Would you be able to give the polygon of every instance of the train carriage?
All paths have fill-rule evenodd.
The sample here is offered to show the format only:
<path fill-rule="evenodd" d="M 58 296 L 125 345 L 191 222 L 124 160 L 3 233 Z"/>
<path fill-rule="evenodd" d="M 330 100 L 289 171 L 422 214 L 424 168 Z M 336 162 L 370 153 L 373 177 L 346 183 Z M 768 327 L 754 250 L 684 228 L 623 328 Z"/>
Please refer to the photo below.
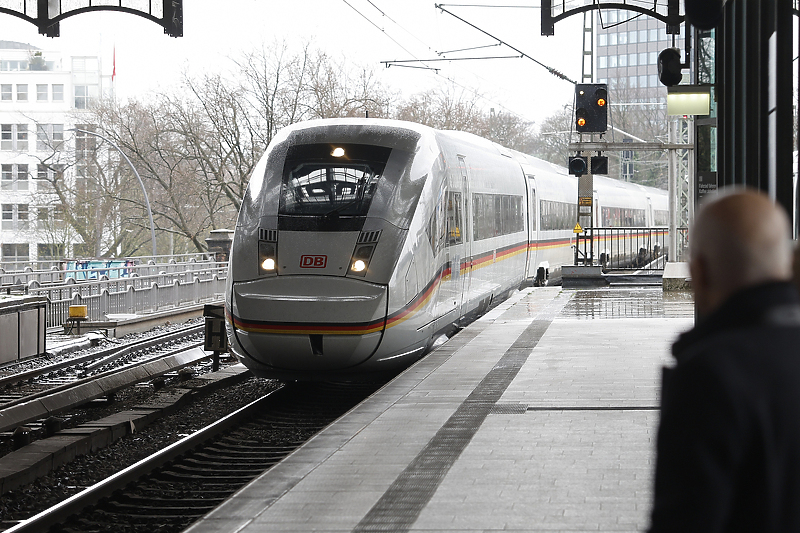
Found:
<path fill-rule="evenodd" d="M 254 172 L 241 208 L 233 240 L 226 298 L 227 327 L 232 352 L 259 376 L 306 380 L 364 377 L 404 367 L 424 355 L 438 335 L 454 331 L 527 282 L 544 283 L 573 261 L 576 179 L 561 168 L 504 148 L 474 135 L 433 129 L 412 123 L 370 119 L 335 119 L 305 122 L 285 129 L 273 140 Z M 654 189 L 642 189 L 636 202 L 665 195 Z"/>

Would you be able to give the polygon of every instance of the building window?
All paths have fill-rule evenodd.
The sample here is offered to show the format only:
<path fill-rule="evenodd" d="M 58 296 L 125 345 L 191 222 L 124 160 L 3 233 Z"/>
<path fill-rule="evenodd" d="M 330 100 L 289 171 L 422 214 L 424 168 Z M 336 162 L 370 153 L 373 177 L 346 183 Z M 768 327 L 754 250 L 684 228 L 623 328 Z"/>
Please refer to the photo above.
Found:
<path fill-rule="evenodd" d="M 615 33 L 610 33 L 609 36 L 609 45 L 613 46 L 616 45 L 617 45 L 617 34 Z"/>
<path fill-rule="evenodd" d="M 608 42 L 608 35 L 604 33 L 598 35 L 598 46 L 607 46 Z"/>
<path fill-rule="evenodd" d="M 28 62 L 24 60 L 20 61 L 13 61 L 5 60 L 0 62 L 0 71 L 28 71 Z"/>
<path fill-rule="evenodd" d="M 41 192 L 54 192 L 54 183 L 63 177 L 64 165 L 51 165 L 37 164 L 37 170 L 36 189 Z"/>
<path fill-rule="evenodd" d="M 4 244 L 2 246 L 2 261 L 6 263 L 29 262 L 29 244 Z M 6 205 L 4 203 L 3 208 L 3 216 L 5 216 L 5 209 Z M 3 218 L 3 222 L 5 223 L 5 218 Z"/>
<path fill-rule="evenodd" d="M 0 180 L 0 190 L 12 190 L 13 186 L 13 176 L 14 178 L 13 166 L 10 164 L 2 164 L 2 174 Z"/>
<path fill-rule="evenodd" d="M 620 54 L 618 58 L 618 66 L 621 67 L 626 67 L 627 65 L 627 55 L 625 54 Z"/>
<path fill-rule="evenodd" d="M 641 66 L 646 65 L 648 64 L 647 59 L 647 52 L 642 52 L 638 54 L 638 64 Z"/>
<path fill-rule="evenodd" d="M 16 144 L 15 149 L 18 151 L 28 151 L 28 129 L 27 124 L 16 124 Z"/>
<path fill-rule="evenodd" d="M 604 69 L 607 68 L 608 64 L 608 58 L 605 56 L 600 56 L 598 59 L 598 68 Z"/>
<path fill-rule="evenodd" d="M 17 84 L 16 88 L 17 92 L 17 101 L 28 101 L 28 84 Z"/>
<path fill-rule="evenodd" d="M 650 87 L 659 87 L 659 83 L 657 75 L 654 74 L 649 76 L 649 83 Z"/>
<path fill-rule="evenodd" d="M 64 138 L 64 126 L 61 124 L 37 124 L 37 151 L 58 151 L 62 149 Z"/>
<path fill-rule="evenodd" d="M 638 31 L 634 30 L 629 32 L 628 37 L 628 43 L 631 44 L 636 44 L 637 42 L 637 32 Z"/>
<path fill-rule="evenodd" d="M 638 78 L 638 84 L 640 88 L 646 88 L 647 86 L 647 75 L 640 75 Z"/>
<path fill-rule="evenodd" d="M 615 55 L 611 55 L 613 56 L 609 56 L 609 68 L 616 68 L 617 66 L 617 56 Z"/>
<path fill-rule="evenodd" d="M 643 29 L 639 30 L 638 42 L 641 43 L 646 43 L 648 39 L 648 32 L 646 29 Z"/>
<path fill-rule="evenodd" d="M 658 28 L 654 28 L 649 30 L 649 41 L 652 42 L 657 42 L 659 39 L 658 32 Z"/>
<path fill-rule="evenodd" d="M 64 84 L 52 84 L 52 98 L 54 102 L 64 102 Z"/>
<path fill-rule="evenodd" d="M 48 84 L 36 84 L 37 92 L 37 101 L 48 101 Z"/>
<path fill-rule="evenodd" d="M 628 65 L 631 66 L 637 66 L 637 55 L 636 53 L 632 53 L 628 55 Z"/>
<path fill-rule="evenodd" d="M 75 86 L 74 89 L 75 94 L 74 105 L 76 109 L 87 109 L 89 101 L 88 90 L 88 86 Z"/>
<path fill-rule="evenodd" d="M 2 124 L 0 127 L 0 150 L 5 150 L 28 151 L 28 132 L 26 124 Z"/>
<path fill-rule="evenodd" d="M 29 229 L 28 216 L 28 204 L 2 204 L 2 230 L 9 230 L 24 231 Z"/>
<path fill-rule="evenodd" d="M 38 256 L 39 260 L 48 259 L 59 259 L 64 257 L 64 244 L 45 244 L 39 243 L 37 247 Z"/>
<path fill-rule="evenodd" d="M 5 101 L 12 101 L 12 84 L 0 84 L 0 100 Z"/>
<path fill-rule="evenodd" d="M 623 45 L 629 44 L 628 43 L 628 36 L 627 32 L 620 32 L 618 38 L 618 44 Z"/>
<path fill-rule="evenodd" d="M 18 164 L 3 164 L 0 179 L 0 190 L 7 191 L 25 191 L 29 190 L 29 182 L 28 165 Z"/>
<path fill-rule="evenodd" d="M 637 88 L 637 77 L 635 76 L 633 76 L 629 78 L 629 87 L 634 89 Z"/>

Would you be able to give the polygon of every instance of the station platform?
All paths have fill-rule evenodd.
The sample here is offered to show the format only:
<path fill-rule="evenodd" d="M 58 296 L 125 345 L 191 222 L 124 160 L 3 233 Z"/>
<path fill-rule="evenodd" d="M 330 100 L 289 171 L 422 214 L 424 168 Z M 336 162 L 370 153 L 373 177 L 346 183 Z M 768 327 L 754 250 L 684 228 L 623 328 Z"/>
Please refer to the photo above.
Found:
<path fill-rule="evenodd" d="M 671 362 L 669 347 L 678 334 L 692 326 L 694 310 L 688 293 L 663 293 L 660 288 L 569 290 L 556 287 L 526 289 L 498 306 L 410 368 L 189 529 L 191 533 L 412 531 L 416 532 L 529 531 L 643 531 L 648 525 L 661 367 Z"/>

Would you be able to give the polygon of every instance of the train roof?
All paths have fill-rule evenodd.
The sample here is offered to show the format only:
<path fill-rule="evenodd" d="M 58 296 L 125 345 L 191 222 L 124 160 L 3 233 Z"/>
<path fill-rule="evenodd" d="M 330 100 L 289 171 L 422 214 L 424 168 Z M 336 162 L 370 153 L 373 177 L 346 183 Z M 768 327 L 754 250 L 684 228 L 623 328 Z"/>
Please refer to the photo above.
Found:
<path fill-rule="evenodd" d="M 470 144 L 488 151 L 493 151 L 511 158 L 522 164 L 528 165 L 539 171 L 565 176 L 569 176 L 567 168 L 524 153 L 507 148 L 497 143 L 471 133 L 455 130 L 439 130 L 417 123 L 391 119 L 367 118 L 348 118 L 316 119 L 293 124 L 284 128 L 276 135 L 271 144 L 282 142 L 294 134 L 302 137 L 306 131 L 309 136 L 313 136 L 313 131 L 322 128 L 333 126 L 349 127 L 368 130 L 374 128 L 387 129 L 387 133 L 394 139 L 404 139 L 408 142 L 416 144 L 420 137 L 439 138 L 446 138 L 458 143 Z M 624 189 L 645 191 L 652 190 L 662 190 L 634 183 L 630 183 L 606 177 L 595 177 L 611 185 Z M 310 139 L 309 142 L 319 142 Z"/>

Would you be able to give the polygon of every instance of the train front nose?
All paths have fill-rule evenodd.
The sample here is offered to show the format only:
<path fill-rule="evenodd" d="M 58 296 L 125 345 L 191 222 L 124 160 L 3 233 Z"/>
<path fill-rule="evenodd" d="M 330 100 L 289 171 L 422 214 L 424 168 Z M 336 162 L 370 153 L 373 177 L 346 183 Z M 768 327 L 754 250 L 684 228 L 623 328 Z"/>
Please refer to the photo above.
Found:
<path fill-rule="evenodd" d="M 239 347 L 244 357 L 259 365 L 265 365 L 278 371 L 340 370 L 352 367 L 368 359 L 378 347 L 384 330 L 387 307 L 387 291 L 385 286 L 347 278 L 308 276 L 282 276 L 233 284 L 231 318 L 234 335 L 234 351 Z"/>

